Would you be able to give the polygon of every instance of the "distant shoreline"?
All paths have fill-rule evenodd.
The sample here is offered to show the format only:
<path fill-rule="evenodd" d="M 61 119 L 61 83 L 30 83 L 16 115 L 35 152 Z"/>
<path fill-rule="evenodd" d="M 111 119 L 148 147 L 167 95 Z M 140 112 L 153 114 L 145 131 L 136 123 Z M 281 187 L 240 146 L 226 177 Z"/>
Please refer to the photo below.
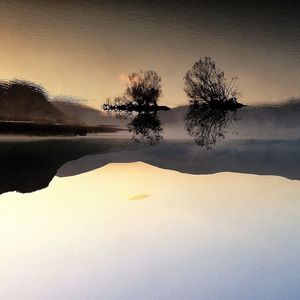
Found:
<path fill-rule="evenodd" d="M 121 128 L 111 125 L 86 126 L 84 125 L 72 125 L 66 124 L 34 122 L 22 121 L 6 121 L 0 120 L 0 135 L 13 135 L 38 136 L 42 137 L 53 136 L 85 136 L 89 134 L 104 133 L 114 133 L 125 130 Z"/>

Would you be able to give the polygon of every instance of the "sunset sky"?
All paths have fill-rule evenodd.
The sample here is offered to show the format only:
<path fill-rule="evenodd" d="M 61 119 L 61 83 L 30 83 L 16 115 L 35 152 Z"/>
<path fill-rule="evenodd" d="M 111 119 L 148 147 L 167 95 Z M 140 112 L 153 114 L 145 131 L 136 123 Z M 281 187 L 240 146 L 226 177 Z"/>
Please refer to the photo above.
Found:
<path fill-rule="evenodd" d="M 126 74 L 143 69 L 156 71 L 162 76 L 163 92 L 161 103 L 174 107 L 188 102 L 183 91 L 183 75 L 202 56 L 212 56 L 219 67 L 224 70 L 227 77 L 239 76 L 238 86 L 241 93 L 241 101 L 248 104 L 271 103 L 300 96 L 300 51 L 299 6 L 298 1 L 252 1 L 251 4 L 245 1 L 136 1 L 25 1 L 3 0 L 0 4 L 0 78 L 5 79 L 21 78 L 41 84 L 48 90 L 50 96 L 65 95 L 87 99 L 89 104 L 98 107 L 109 97 L 118 96 L 124 90 Z"/>

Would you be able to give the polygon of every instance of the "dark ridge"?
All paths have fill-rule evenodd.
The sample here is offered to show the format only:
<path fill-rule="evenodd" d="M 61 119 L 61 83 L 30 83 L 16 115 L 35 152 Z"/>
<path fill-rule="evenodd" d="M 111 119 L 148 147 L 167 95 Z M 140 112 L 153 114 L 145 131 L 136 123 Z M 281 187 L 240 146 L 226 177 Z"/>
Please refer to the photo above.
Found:
<path fill-rule="evenodd" d="M 89 125 L 92 126 L 99 125 L 103 124 L 103 118 L 106 118 L 105 117 L 104 113 L 98 110 L 81 103 L 72 102 L 68 101 L 70 98 L 59 98 L 53 100 L 55 101 L 51 101 L 52 105 L 60 111 L 65 115 L 72 119 L 76 122 L 75 124 Z"/>

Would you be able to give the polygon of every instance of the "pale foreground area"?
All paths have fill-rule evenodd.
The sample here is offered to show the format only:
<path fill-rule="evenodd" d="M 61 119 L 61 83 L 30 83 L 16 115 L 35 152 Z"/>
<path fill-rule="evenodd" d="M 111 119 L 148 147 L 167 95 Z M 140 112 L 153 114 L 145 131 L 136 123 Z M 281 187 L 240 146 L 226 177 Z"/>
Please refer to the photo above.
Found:
<path fill-rule="evenodd" d="M 7 193 L 0 197 L 0 299 L 194 299 L 300 299 L 300 181 L 293 181 L 278 177 L 221 173 L 213 175 L 190 175 L 159 169 L 143 163 L 110 164 L 100 169 L 73 177 L 55 178 L 47 189 L 30 194 Z"/>

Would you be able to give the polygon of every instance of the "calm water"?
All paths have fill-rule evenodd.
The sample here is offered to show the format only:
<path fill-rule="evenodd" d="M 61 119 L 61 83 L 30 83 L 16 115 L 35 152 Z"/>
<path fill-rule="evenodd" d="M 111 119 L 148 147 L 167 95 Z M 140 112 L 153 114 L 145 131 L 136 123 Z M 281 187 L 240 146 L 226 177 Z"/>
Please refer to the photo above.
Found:
<path fill-rule="evenodd" d="M 215 112 L 194 108 L 180 107 L 159 115 L 139 114 L 127 120 L 129 131 L 99 136 L 51 138 L 1 137 L 0 144 L 0 267 L 0 299 L 156 299 L 299 299 L 300 263 L 300 175 L 299 102 L 293 102 L 280 106 L 271 107 L 243 108 L 239 113 Z"/>
<path fill-rule="evenodd" d="M 295 162 L 299 162 L 299 141 L 282 141 L 247 143 L 240 141 L 238 146 L 232 141 L 212 151 L 202 150 L 192 144 L 169 142 L 151 148 L 116 140 L 108 142 L 100 139 L 70 139 L 53 141 L 7 142 L 1 144 L 2 158 L 0 209 L 1 262 L 0 277 L 0 299 L 299 299 L 300 263 L 299 259 L 300 245 L 300 183 Z M 6 170 L 11 170 L 10 179 L 16 186 L 4 185 Z M 21 182 L 24 190 L 37 192 L 22 194 L 14 191 Z M 220 162 L 226 148 L 228 153 L 225 164 Z M 229 156 L 234 149 L 244 155 Z M 239 166 L 237 171 L 228 172 L 233 165 Z M 247 156 L 245 150 L 249 158 L 243 167 L 242 162 Z M 148 159 L 148 164 L 135 161 Z M 47 178 L 47 182 L 36 180 L 40 178 Z M 281 164 L 276 158 L 281 154 Z M 58 177 L 53 177 L 58 169 Z"/>

